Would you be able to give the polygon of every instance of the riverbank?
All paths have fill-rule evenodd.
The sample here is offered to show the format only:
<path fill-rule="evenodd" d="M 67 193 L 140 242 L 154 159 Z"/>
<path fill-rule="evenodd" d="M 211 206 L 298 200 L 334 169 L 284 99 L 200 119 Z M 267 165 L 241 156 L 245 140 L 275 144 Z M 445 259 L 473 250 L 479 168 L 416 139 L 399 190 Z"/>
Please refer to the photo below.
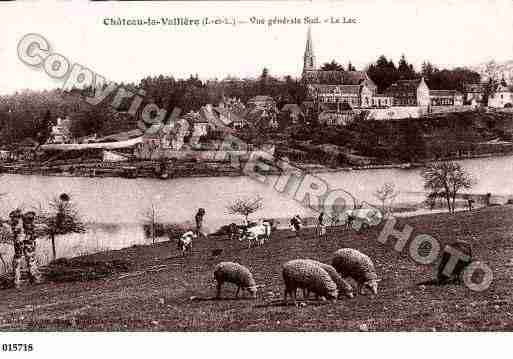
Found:
<path fill-rule="evenodd" d="M 133 178 L 155 178 L 166 179 L 196 177 L 232 177 L 245 176 L 244 165 L 236 167 L 226 162 L 183 162 L 175 161 L 166 163 L 165 169 L 161 169 L 161 162 L 155 161 L 132 161 L 113 163 L 98 161 L 88 161 L 86 162 L 74 162 L 67 164 L 41 165 L 36 162 L 0 163 L 0 173 L 49 176 L 78 177 L 110 177 Z M 357 165 L 351 166 L 339 166 L 333 167 L 317 164 L 298 163 L 290 162 L 290 168 L 283 170 L 271 165 L 266 169 L 255 169 L 258 173 L 272 176 L 276 176 L 285 173 L 297 173 L 298 169 L 306 173 L 312 174 L 333 173 L 340 172 L 382 169 L 408 169 L 421 168 L 434 161 L 430 160 L 423 162 L 414 162 L 387 164 Z M 456 161 L 472 159 L 498 158 L 513 155 L 513 151 L 505 152 L 455 156 L 441 158 L 436 161 Z"/>
<path fill-rule="evenodd" d="M 6 330 L 143 331 L 358 331 L 363 324 L 371 331 L 509 331 L 513 329 L 513 289 L 510 284 L 513 268 L 509 264 L 513 254 L 508 233 L 513 233 L 513 206 L 501 206 L 453 214 L 435 214 L 399 219 L 396 228 L 402 228 L 406 223 L 414 228 L 414 234 L 426 233 L 439 240 L 442 246 L 457 239 L 471 241 L 475 257 L 489 265 L 494 275 L 492 285 L 483 292 L 474 292 L 463 286 L 452 285 L 419 287 L 415 284 L 432 278 L 432 266 L 419 266 L 407 256 L 407 248 L 402 255 L 393 250 L 394 240 L 384 245 L 376 241 L 382 226 L 360 233 L 337 227 L 329 232 L 329 240 L 318 242 L 313 229 L 305 230 L 300 240 L 288 230 L 277 231 L 265 246 L 249 249 L 242 243 L 222 237 L 196 241 L 191 257 L 178 256 L 175 243 L 167 242 L 146 246 L 139 246 L 82 257 L 80 261 L 128 263 L 129 272 L 116 274 L 104 279 L 79 282 L 47 282 L 38 286 L 25 286 L 22 291 L 3 290 L 0 306 L 0 330 Z M 342 247 L 356 248 L 373 258 L 380 280 L 378 297 L 359 296 L 332 304 L 310 300 L 298 308 L 282 303 L 283 287 L 281 264 L 293 258 L 311 258 L 329 262 L 334 251 Z M 251 269 L 257 283 L 265 286 L 260 289 L 256 301 L 244 298 L 234 300 L 235 287 L 226 284 L 222 293 L 224 299 L 216 301 L 212 270 L 219 261 L 238 261 Z M 213 249 L 222 249 L 220 256 L 212 256 Z"/>

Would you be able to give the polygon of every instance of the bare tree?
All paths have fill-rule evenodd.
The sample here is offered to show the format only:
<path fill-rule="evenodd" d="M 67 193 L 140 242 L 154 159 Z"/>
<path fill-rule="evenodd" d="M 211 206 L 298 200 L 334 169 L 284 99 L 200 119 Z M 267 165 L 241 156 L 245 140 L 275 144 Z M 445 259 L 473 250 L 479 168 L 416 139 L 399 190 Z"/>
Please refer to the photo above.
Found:
<path fill-rule="evenodd" d="M 149 209 L 144 213 L 145 227 L 147 228 L 147 232 L 152 239 L 152 243 L 154 244 L 156 239 L 157 225 L 158 227 L 159 220 L 158 215 L 158 211 L 154 203 L 152 203 Z"/>
<path fill-rule="evenodd" d="M 254 198 L 250 198 L 238 199 L 231 204 L 226 207 L 229 214 L 235 214 L 244 216 L 246 223 L 248 223 L 248 217 L 253 213 L 263 208 L 263 198 L 259 196 Z"/>
<path fill-rule="evenodd" d="M 399 194 L 400 192 L 396 190 L 394 184 L 389 182 L 384 184 L 375 191 L 374 195 L 381 203 L 383 213 L 391 212 L 393 211 L 392 206 L 395 199 Z"/>
<path fill-rule="evenodd" d="M 80 219 L 78 212 L 75 205 L 68 194 L 64 193 L 50 201 L 48 210 L 41 209 L 36 219 L 37 223 L 45 225 L 45 228 L 39 231 L 39 234 L 46 234 L 51 239 L 52 247 L 53 260 L 57 259 L 56 250 L 56 244 L 55 237 L 58 235 L 63 235 L 73 233 L 82 233 L 86 230 L 85 226 Z"/>
<path fill-rule="evenodd" d="M 458 192 L 463 189 L 470 189 L 475 182 L 472 176 L 465 171 L 458 163 L 452 162 L 436 162 L 429 165 L 422 171 L 422 176 L 424 179 L 424 188 L 429 191 L 427 195 L 428 199 L 444 198 L 446 202 L 450 213 L 454 213 L 455 209 L 455 199 Z"/>

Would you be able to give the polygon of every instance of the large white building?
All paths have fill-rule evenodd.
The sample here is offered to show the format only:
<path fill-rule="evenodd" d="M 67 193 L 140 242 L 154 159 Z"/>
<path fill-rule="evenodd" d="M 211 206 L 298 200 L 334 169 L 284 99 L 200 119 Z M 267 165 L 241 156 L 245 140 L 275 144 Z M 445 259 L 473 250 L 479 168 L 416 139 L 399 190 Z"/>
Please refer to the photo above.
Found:
<path fill-rule="evenodd" d="M 491 93 L 488 99 L 488 107 L 498 108 L 513 107 L 513 87 L 509 86 L 502 82 L 496 89 L 493 93 Z"/>

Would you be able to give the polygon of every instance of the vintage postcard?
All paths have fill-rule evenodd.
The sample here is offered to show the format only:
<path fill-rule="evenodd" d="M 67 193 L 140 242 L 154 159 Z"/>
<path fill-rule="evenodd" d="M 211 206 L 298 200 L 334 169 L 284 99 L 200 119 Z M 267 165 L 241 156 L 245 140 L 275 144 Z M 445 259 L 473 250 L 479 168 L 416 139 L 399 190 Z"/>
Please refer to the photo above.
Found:
<path fill-rule="evenodd" d="M 504 0 L 350 1 L 138 1 L 29 1 L 0 3 L 0 65 L 0 330 L 17 334 L 16 341 L 0 336 L 0 353 L 38 352 L 37 344 L 26 332 L 297 332 L 507 332 L 513 329 L 513 70 L 513 2 Z"/>

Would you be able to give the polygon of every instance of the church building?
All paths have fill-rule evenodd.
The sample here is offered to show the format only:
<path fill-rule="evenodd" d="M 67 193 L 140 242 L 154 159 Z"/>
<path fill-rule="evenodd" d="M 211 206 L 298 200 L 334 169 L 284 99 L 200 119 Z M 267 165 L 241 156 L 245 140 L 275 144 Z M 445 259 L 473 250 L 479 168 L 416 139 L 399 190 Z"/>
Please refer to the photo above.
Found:
<path fill-rule="evenodd" d="M 302 80 L 306 82 L 309 100 L 313 101 L 316 105 L 325 109 L 337 111 L 346 110 L 348 107 L 353 108 L 367 108 L 388 107 L 393 105 L 393 98 L 377 93 L 377 87 L 365 71 L 346 71 L 342 70 L 328 71 L 317 68 L 316 59 L 314 52 L 311 31 L 309 27 L 307 34 L 306 48 L 304 54 L 304 64 L 302 76 Z"/>

